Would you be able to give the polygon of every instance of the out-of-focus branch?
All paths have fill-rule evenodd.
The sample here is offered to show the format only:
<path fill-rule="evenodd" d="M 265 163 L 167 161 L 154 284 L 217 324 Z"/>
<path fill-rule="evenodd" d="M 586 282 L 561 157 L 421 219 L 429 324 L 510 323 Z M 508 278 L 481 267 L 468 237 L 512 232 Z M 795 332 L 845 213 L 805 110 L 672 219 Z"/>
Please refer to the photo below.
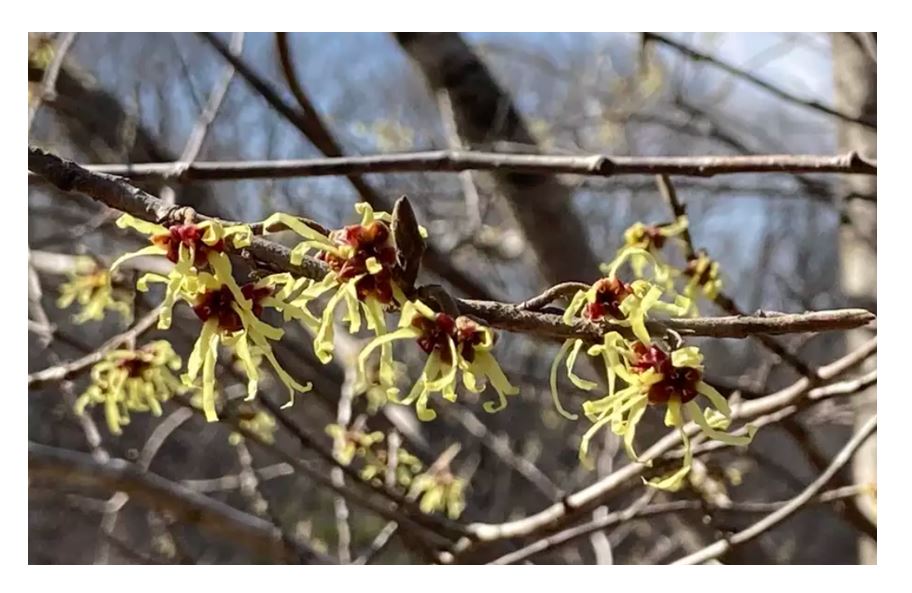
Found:
<path fill-rule="evenodd" d="M 78 359 L 50 367 L 46 369 L 28 375 L 28 385 L 30 389 L 35 388 L 47 383 L 64 380 L 78 373 L 102 360 L 107 353 L 135 339 L 150 329 L 158 319 L 160 309 L 156 308 L 138 321 L 132 328 L 108 340 L 96 350 Z"/>
<path fill-rule="evenodd" d="M 286 37 L 277 37 L 284 73 L 300 106 L 300 111 L 288 104 L 274 88 L 238 55 L 234 54 L 218 37 L 211 33 L 199 33 L 203 38 L 231 64 L 250 86 L 264 98 L 268 104 L 305 135 L 312 144 L 325 155 L 345 159 L 342 148 L 324 124 L 295 76 Z M 429 245 L 425 256 L 428 267 L 447 280 L 456 288 L 471 296 L 487 299 L 489 294 L 482 285 L 454 266 L 445 256 Z M 345 175 L 362 200 L 381 210 L 390 210 L 390 200 L 381 195 L 353 170 Z"/>
<path fill-rule="evenodd" d="M 847 122 L 859 124 L 876 130 L 876 123 L 868 120 L 843 113 L 818 101 L 803 99 L 776 86 L 752 74 L 709 55 L 696 50 L 691 47 L 660 34 L 648 32 L 643 34 L 645 42 L 658 42 L 677 51 L 693 60 L 708 63 L 738 78 L 754 85 L 787 102 L 814 110 Z"/>
<path fill-rule="evenodd" d="M 580 156 L 477 152 L 443 150 L 435 151 L 295 160 L 218 162 L 196 162 L 177 174 L 173 163 L 149 163 L 106 165 L 87 165 L 86 170 L 144 180 L 217 180 L 280 179 L 284 178 L 415 172 L 460 172 L 470 170 L 558 175 L 564 174 L 607 178 L 624 175 L 665 175 L 695 177 L 753 173 L 825 173 L 877 175 L 876 160 L 865 158 L 854 152 L 841 155 L 746 155 L 724 156 L 656 156 L 652 157 L 597 155 Z M 38 182 L 37 178 L 30 176 L 29 183 Z"/>
<path fill-rule="evenodd" d="M 723 555 L 734 547 L 752 540 L 782 522 L 810 502 L 851 459 L 860 446 L 877 430 L 877 419 L 876 414 L 859 430 L 837 455 L 823 473 L 818 476 L 807 488 L 781 508 L 746 529 L 735 534 L 727 539 L 718 541 L 695 553 L 682 558 L 674 563 L 686 565 L 699 564 Z"/>
<path fill-rule="evenodd" d="M 53 58 L 44 73 L 40 84 L 40 88 L 31 101 L 29 105 L 28 120 L 28 130 L 30 131 L 35 117 L 42 104 L 45 100 L 53 99 L 56 93 L 56 82 L 65 57 L 76 38 L 77 33 L 72 32 L 70 33 L 63 33 L 54 50 Z"/>
<path fill-rule="evenodd" d="M 153 508 L 171 513 L 181 520 L 243 545 L 256 552 L 287 559 L 303 556 L 315 563 L 333 563 L 332 559 L 317 551 L 298 544 L 295 550 L 288 549 L 277 530 L 267 522 L 152 473 L 143 470 L 137 465 L 118 459 L 100 462 L 83 453 L 43 445 L 29 441 L 28 448 L 29 478 L 34 481 L 47 479 L 75 486 L 98 487 L 125 492 L 135 499 Z"/>

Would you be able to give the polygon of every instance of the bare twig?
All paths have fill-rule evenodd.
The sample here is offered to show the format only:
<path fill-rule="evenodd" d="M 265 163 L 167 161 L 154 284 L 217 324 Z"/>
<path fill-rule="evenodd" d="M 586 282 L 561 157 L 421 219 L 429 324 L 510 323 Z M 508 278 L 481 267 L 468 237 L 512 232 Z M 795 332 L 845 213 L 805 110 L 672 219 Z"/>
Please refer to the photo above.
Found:
<path fill-rule="evenodd" d="M 679 500 L 654 504 L 645 506 L 641 499 L 626 508 L 609 514 L 599 519 L 579 525 L 540 539 L 517 550 L 495 560 L 490 564 L 515 564 L 529 559 L 536 555 L 568 543 L 578 538 L 619 525 L 628 521 L 666 514 L 687 511 L 706 511 L 705 502 L 696 500 Z M 781 509 L 790 501 L 773 501 L 771 502 L 733 502 L 727 505 L 713 508 L 712 510 L 739 513 L 768 513 Z M 844 500 L 870 491 L 870 485 L 851 485 L 821 493 L 813 498 L 811 502 L 821 504 Z"/>
<path fill-rule="evenodd" d="M 778 510 L 770 514 L 748 528 L 724 540 L 718 541 L 700 551 L 682 558 L 674 563 L 686 565 L 699 564 L 719 557 L 736 546 L 747 542 L 779 524 L 810 502 L 817 493 L 826 486 L 836 473 L 849 462 L 856 451 L 877 429 L 877 419 L 876 414 L 860 429 L 837 455 L 826 469 L 803 491 Z"/>
<path fill-rule="evenodd" d="M 669 47 L 694 60 L 708 63 L 740 79 L 750 83 L 789 103 L 802 106 L 851 123 L 855 123 L 876 130 L 876 123 L 838 111 L 831 107 L 814 100 L 803 99 L 776 86 L 752 74 L 707 54 L 698 51 L 686 45 L 661 34 L 653 33 L 644 33 L 644 40 L 658 42 Z"/>
<path fill-rule="evenodd" d="M 69 362 L 56 365 L 28 375 L 28 388 L 35 388 L 50 382 L 62 381 L 78 373 L 102 360 L 107 353 L 123 345 L 132 341 L 150 329 L 158 319 L 159 308 L 158 306 L 141 319 L 130 329 L 108 340 L 96 350 L 78 359 Z"/>
<path fill-rule="evenodd" d="M 229 180 L 331 176 L 349 176 L 363 174 L 417 172 L 458 172 L 470 170 L 501 171 L 535 174 L 566 174 L 599 177 L 611 177 L 623 175 L 666 175 L 696 177 L 750 173 L 832 173 L 877 175 L 876 160 L 865 158 L 853 152 L 834 156 L 806 155 L 771 155 L 634 157 L 630 156 L 590 155 L 582 156 L 540 155 L 453 151 L 436 151 L 297 160 L 221 162 L 195 162 L 180 175 L 183 180 Z M 86 169 L 98 173 L 112 174 L 139 180 L 167 180 L 174 175 L 174 166 L 171 162 L 111 165 L 87 165 Z M 30 176 L 29 183 L 37 182 L 38 178 Z"/>
<path fill-rule="evenodd" d="M 42 104 L 45 100 L 51 100 L 55 97 L 56 91 L 56 82 L 65 57 L 76 38 L 77 33 L 63 33 L 54 51 L 53 57 L 42 78 L 40 89 L 33 98 L 29 106 L 28 119 L 28 130 L 30 131 L 33 122 Z"/>

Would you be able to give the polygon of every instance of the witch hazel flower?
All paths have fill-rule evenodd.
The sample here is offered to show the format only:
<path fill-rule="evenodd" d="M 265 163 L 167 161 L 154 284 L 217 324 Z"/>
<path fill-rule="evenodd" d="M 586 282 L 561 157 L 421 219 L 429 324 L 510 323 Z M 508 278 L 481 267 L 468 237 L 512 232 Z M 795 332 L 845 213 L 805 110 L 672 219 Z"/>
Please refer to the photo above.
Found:
<path fill-rule="evenodd" d="M 91 383 L 75 402 L 75 412 L 81 416 L 88 407 L 103 406 L 109 431 L 116 435 L 122 434 L 122 426 L 129 423 L 131 412 L 148 412 L 156 416 L 162 415 L 162 404 L 175 395 L 185 393 L 189 389 L 173 374 L 181 368 L 182 361 L 167 341 L 159 340 L 147 344 L 137 349 L 118 349 L 107 353 L 90 371 Z"/>
<path fill-rule="evenodd" d="M 652 343 L 646 324 L 648 316 L 656 310 L 676 317 L 685 314 L 690 307 L 689 301 L 681 295 L 676 295 L 673 303 L 662 301 L 663 288 L 642 279 L 627 283 L 616 277 L 618 268 L 630 257 L 637 255 L 652 257 L 645 251 L 628 250 L 607 268 L 608 275 L 592 284 L 587 290 L 581 290 L 576 293 L 564 313 L 563 320 L 567 325 L 573 325 L 579 317 L 607 328 L 601 344 L 589 345 L 581 338 L 570 338 L 563 343 L 551 367 L 550 384 L 553 401 L 559 413 L 568 419 L 575 420 L 577 416 L 566 411 L 560 403 L 557 386 L 557 374 L 560 363 L 566 358 L 566 368 L 568 377 L 575 386 L 588 392 L 598 387 L 596 383 L 579 377 L 573 370 L 580 352 L 585 348 L 589 356 L 602 356 L 605 360 L 606 372 L 610 385 L 615 379 L 613 361 L 616 357 L 613 352 L 617 344 L 625 342 L 619 331 L 609 331 L 613 328 L 628 328 L 643 343 Z"/>
<path fill-rule="evenodd" d="M 631 268 L 637 278 L 644 278 L 647 265 L 654 263 L 655 281 L 665 286 L 672 278 L 673 274 L 671 266 L 667 264 L 661 254 L 669 240 L 676 240 L 681 243 L 680 235 L 688 228 L 688 220 L 686 216 L 680 216 L 674 222 L 651 225 L 646 225 L 640 222 L 635 223 L 624 232 L 624 244 L 618 252 L 617 256 L 621 257 L 626 251 L 634 250 L 631 260 Z M 651 256 L 647 258 L 641 251 Z"/>
<path fill-rule="evenodd" d="M 167 227 L 138 219 L 125 213 L 115 222 L 119 228 L 131 228 L 149 236 L 151 245 L 134 252 L 123 255 L 112 264 L 112 272 L 125 261 L 136 257 L 155 255 L 164 256 L 175 265 L 167 276 L 155 273 L 146 273 L 137 281 L 137 288 L 141 291 L 148 290 L 149 283 L 162 283 L 167 286 L 158 325 L 159 329 L 167 329 L 171 325 L 173 305 L 183 294 L 192 294 L 198 290 L 196 274 L 207 269 L 218 278 L 226 283 L 234 284 L 230 261 L 225 253 L 228 241 L 235 249 L 250 245 L 252 233 L 248 225 L 224 225 L 218 221 L 208 220 L 197 224 L 189 222 L 171 225 Z"/>
<path fill-rule="evenodd" d="M 239 287 L 232 277 L 231 282 L 224 282 L 221 277 L 203 271 L 197 277 L 198 289 L 193 295 L 181 295 L 193 307 L 193 311 L 203 323 L 202 331 L 188 360 L 187 371 L 182 378 L 186 384 L 193 384 L 201 374 L 202 390 L 202 408 L 208 421 L 218 421 L 215 393 L 216 380 L 215 376 L 219 343 L 230 348 L 242 365 L 248 378 L 247 399 L 253 399 L 258 391 L 259 373 L 255 358 L 260 356 L 268 361 L 279 379 L 289 390 L 289 401 L 283 407 L 291 405 L 295 392 L 305 393 L 311 389 L 311 384 L 301 385 L 283 369 L 275 357 L 270 342 L 279 341 L 285 332 L 260 320 L 266 306 L 282 311 L 290 306 L 275 296 L 277 287 L 295 282 L 289 274 L 277 274 Z"/>
<path fill-rule="evenodd" d="M 482 393 L 489 382 L 499 399 L 483 403 L 483 409 L 492 414 L 507 406 L 507 396 L 518 394 L 518 389 L 511 385 L 491 352 L 494 345 L 494 334 L 492 330 L 465 316 L 452 317 L 446 313 L 436 312 L 419 300 L 407 301 L 402 308 L 399 328 L 393 332 L 376 337 L 363 349 L 358 358 L 359 375 L 363 378 L 367 375 L 367 361 L 374 350 L 389 345 L 398 340 L 415 340 L 428 357 L 420 377 L 404 399 L 398 399 L 399 390 L 393 382 L 383 383 L 383 377 L 394 375 L 392 356 L 386 359 L 381 349 L 380 371 L 381 383 L 387 390 L 388 397 L 393 401 L 408 405 L 415 404 L 418 418 L 423 421 L 433 420 L 437 413 L 428 407 L 431 394 L 440 393 L 445 400 L 453 402 L 457 399 L 457 375 L 461 374 L 463 386 L 471 392 Z M 385 373 L 384 366 L 391 368 Z"/>
<path fill-rule="evenodd" d="M 685 421 L 693 421 L 707 438 L 736 446 L 745 446 L 751 442 L 757 428 L 748 424 L 746 435 L 734 435 L 726 431 L 731 421 L 731 411 L 727 401 L 719 392 L 703 380 L 703 357 L 697 347 L 683 347 L 668 351 L 657 345 L 636 342 L 625 346 L 615 344 L 620 355 L 615 362 L 614 371 L 628 386 L 616 392 L 612 384 L 607 397 L 583 403 L 584 414 L 594 423 L 581 439 L 580 459 L 587 462 L 589 442 L 605 425 L 610 425 L 612 432 L 623 438 L 624 446 L 631 459 L 639 460 L 634 448 L 634 440 L 638 424 L 649 407 L 665 406 L 665 424 L 678 430 L 681 436 L 684 449 L 684 461 L 680 469 L 649 481 L 648 485 L 665 490 L 676 490 L 680 488 L 692 466 L 692 447 L 685 428 Z M 698 401 L 701 395 L 709 404 L 702 408 Z"/>
<path fill-rule="evenodd" d="M 360 223 L 329 232 L 318 228 L 304 220 L 287 214 L 278 213 L 271 216 L 264 222 L 264 229 L 286 227 L 306 239 L 292 250 L 291 259 L 292 264 L 300 264 L 308 253 L 315 251 L 317 259 L 326 262 L 330 271 L 321 281 L 313 283 L 298 296 L 295 303 L 305 310 L 308 303 L 327 293 L 332 293 L 319 318 L 309 314 L 301 319 L 315 332 L 314 347 L 318 359 L 325 364 L 332 360 L 335 310 L 341 303 L 345 303 L 349 331 L 354 334 L 361 330 L 363 314 L 368 329 L 380 336 L 388 332 L 385 319 L 385 308 L 396 309 L 406 302 L 406 296 L 396 279 L 397 254 L 391 230 L 391 214 L 384 212 L 375 212 L 367 203 L 357 203 L 354 208 L 361 216 Z M 382 354 L 383 360 L 391 360 L 390 346 L 385 346 Z M 385 375 L 380 381 L 392 382 L 392 375 Z M 391 367 L 385 366 L 382 372 L 387 373 Z M 424 237 L 427 232 L 420 228 Z"/>
<path fill-rule="evenodd" d="M 89 257 L 77 259 L 75 269 L 69 274 L 69 280 L 61 285 L 56 305 L 62 309 L 68 308 L 75 301 L 80 306 L 80 310 L 72 319 L 78 324 L 104 319 L 106 311 L 113 311 L 119 313 L 127 324 L 133 318 L 132 295 L 121 286 L 115 284 L 112 273 L 99 265 Z"/>

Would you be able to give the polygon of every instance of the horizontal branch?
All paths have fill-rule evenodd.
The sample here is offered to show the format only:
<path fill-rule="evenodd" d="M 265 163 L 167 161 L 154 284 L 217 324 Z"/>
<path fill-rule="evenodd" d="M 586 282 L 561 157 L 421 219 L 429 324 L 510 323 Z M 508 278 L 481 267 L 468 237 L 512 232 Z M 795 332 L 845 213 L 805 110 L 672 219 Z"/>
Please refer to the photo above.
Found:
<path fill-rule="evenodd" d="M 292 561 L 302 558 L 315 563 L 334 563 L 331 558 L 299 543 L 291 550 L 278 529 L 266 521 L 196 492 L 191 489 L 144 470 L 135 464 L 117 458 L 101 463 L 85 453 L 38 444 L 30 441 L 28 445 L 29 480 L 48 479 L 76 486 L 96 487 L 123 492 L 151 507 L 171 513 L 179 520 L 195 525 L 243 545 L 257 552 Z"/>
<path fill-rule="evenodd" d="M 529 174 L 568 174 L 598 177 L 610 177 L 624 175 L 665 175 L 699 177 L 745 173 L 836 173 L 877 175 L 876 160 L 864 158 L 854 152 L 841 155 L 755 155 L 733 156 L 669 156 L 643 157 L 596 155 L 575 156 L 477 152 L 444 150 L 436 151 L 297 160 L 220 162 L 195 162 L 184 168 L 172 163 L 89 165 L 84 168 L 94 173 L 114 175 L 140 180 L 211 181 L 216 180 L 270 179 L 367 174 L 418 172 L 504 171 Z M 40 181 L 39 177 L 29 175 L 29 183 Z"/>
<path fill-rule="evenodd" d="M 848 309 L 797 314 L 771 313 L 753 316 L 736 316 L 712 318 L 674 319 L 649 323 L 651 329 L 660 332 L 670 329 L 682 335 L 724 338 L 742 338 L 757 334 L 782 334 L 844 330 L 865 326 L 876 318 L 872 313 L 859 309 Z M 182 221 L 187 209 L 168 206 L 157 198 L 129 184 L 122 178 L 91 171 L 30 146 L 29 151 L 29 169 L 45 177 L 60 189 L 79 191 L 110 206 L 144 219 L 164 223 Z M 614 325 L 597 325 L 582 319 L 573 325 L 566 325 L 559 315 L 527 310 L 528 303 L 539 301 L 540 296 L 518 305 L 490 301 L 456 300 L 461 313 L 474 316 L 494 328 L 564 339 L 576 337 L 598 342 L 606 331 L 619 331 L 631 335 L 629 329 Z M 324 262 L 306 257 L 300 265 L 291 265 L 289 248 L 255 236 L 249 250 L 254 257 L 275 269 L 318 280 L 327 273 Z M 197 215 L 198 220 L 208 218 Z"/>

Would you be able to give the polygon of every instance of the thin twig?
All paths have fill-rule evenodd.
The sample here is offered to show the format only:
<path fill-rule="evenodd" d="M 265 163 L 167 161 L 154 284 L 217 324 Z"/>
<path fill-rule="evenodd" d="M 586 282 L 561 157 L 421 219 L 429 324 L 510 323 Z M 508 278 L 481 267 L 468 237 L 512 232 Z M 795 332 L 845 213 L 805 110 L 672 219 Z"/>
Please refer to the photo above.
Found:
<path fill-rule="evenodd" d="M 33 98 L 29 106 L 28 119 L 28 130 L 30 131 L 34 120 L 41 106 L 45 100 L 53 100 L 56 94 L 56 82 L 65 57 L 76 38 L 77 33 L 73 32 L 71 33 L 63 33 L 57 45 L 54 50 L 53 58 L 44 73 L 39 90 Z"/>
<path fill-rule="evenodd" d="M 606 178 L 623 175 L 666 175 L 696 177 L 752 173 L 831 173 L 877 175 L 876 160 L 862 157 L 853 152 L 842 155 L 747 155 L 725 156 L 663 156 L 647 157 L 596 155 L 574 156 L 476 152 L 443 150 L 436 151 L 309 159 L 303 160 L 196 162 L 181 173 L 181 179 L 209 181 L 222 180 L 275 179 L 327 176 L 349 176 L 367 174 L 418 172 L 504 171 L 532 174 L 566 174 Z M 89 171 L 122 176 L 137 180 L 168 180 L 174 176 L 174 163 L 109 164 L 85 166 Z M 38 182 L 39 178 L 29 175 L 29 183 Z"/>
<path fill-rule="evenodd" d="M 752 74 L 709 55 L 696 50 L 691 47 L 660 34 L 648 32 L 644 34 L 644 41 L 653 41 L 661 43 L 696 61 L 706 62 L 734 76 L 768 92 L 777 97 L 793 104 L 805 107 L 848 122 L 862 125 L 876 131 L 876 123 L 841 112 L 818 101 L 803 99 L 776 86 Z"/>
<path fill-rule="evenodd" d="M 781 508 L 765 517 L 746 529 L 724 540 L 720 540 L 695 553 L 678 560 L 674 564 L 688 565 L 699 564 L 719 557 L 738 545 L 748 542 L 777 525 L 799 510 L 814 498 L 830 481 L 851 459 L 860 446 L 877 430 L 877 419 L 876 415 L 869 419 L 836 456 L 827 468 L 807 488 Z"/>
<path fill-rule="evenodd" d="M 47 383 L 61 381 L 77 374 L 87 368 L 102 360 L 107 353 L 127 343 L 133 341 L 151 328 L 158 319 L 160 307 L 156 307 L 142 318 L 130 329 L 108 340 L 96 350 L 78 359 L 65 363 L 56 365 L 28 375 L 28 385 L 30 389 L 39 387 Z"/>

